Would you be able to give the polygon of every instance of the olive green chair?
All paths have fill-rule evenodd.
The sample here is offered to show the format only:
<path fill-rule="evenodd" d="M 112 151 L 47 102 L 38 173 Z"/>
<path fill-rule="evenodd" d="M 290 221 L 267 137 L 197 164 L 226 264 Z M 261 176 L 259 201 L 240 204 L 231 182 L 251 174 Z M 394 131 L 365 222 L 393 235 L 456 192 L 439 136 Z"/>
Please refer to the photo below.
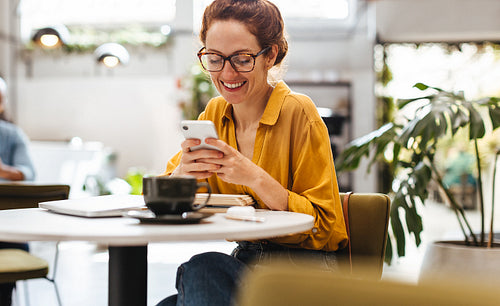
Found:
<path fill-rule="evenodd" d="M 392 281 L 354 278 L 329 272 L 319 271 L 307 266 L 298 266 L 291 269 L 289 265 L 275 264 L 250 271 L 241 281 L 241 285 L 236 296 L 236 305 L 243 306 L 280 306 L 325 305 L 374 306 L 427 305 L 472 305 L 491 306 L 499 304 L 497 290 L 483 284 L 471 283 L 464 279 L 452 279 L 442 282 L 420 284 L 415 284 Z"/>
<path fill-rule="evenodd" d="M 48 280 L 53 284 L 59 305 L 61 305 L 60 298 L 55 279 L 58 255 L 58 248 L 56 244 L 53 268 L 52 277 L 48 277 L 49 268 L 49 264 L 44 260 L 28 252 L 18 249 L 0 249 L 0 283 L 14 283 L 20 281 L 38 278 L 44 278 Z M 13 182 L 0 184 L 0 210 L 13 209 L 37 208 L 39 202 L 47 201 L 68 199 L 71 186 L 63 184 L 53 184 L 17 183 Z M 26 295 L 26 302 L 30 301 Z M 25 285 L 25 293 L 27 293 L 27 288 Z"/>
<path fill-rule="evenodd" d="M 348 193 L 340 193 L 341 202 L 348 205 L 346 210 L 349 226 L 351 257 L 349 261 L 349 249 L 345 248 L 339 252 L 339 260 L 341 268 L 344 272 L 359 278 L 376 279 L 380 279 L 382 274 L 387 239 L 390 210 L 390 199 L 387 195 L 379 193 L 353 193 L 349 195 L 348 202 L 344 203 Z"/>

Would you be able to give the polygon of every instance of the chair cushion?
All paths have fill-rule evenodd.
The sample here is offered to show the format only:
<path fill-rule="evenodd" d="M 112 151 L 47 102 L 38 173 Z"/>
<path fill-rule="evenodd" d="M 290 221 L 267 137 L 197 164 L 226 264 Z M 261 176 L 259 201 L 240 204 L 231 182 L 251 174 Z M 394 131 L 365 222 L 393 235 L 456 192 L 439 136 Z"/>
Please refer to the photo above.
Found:
<path fill-rule="evenodd" d="M 47 275 L 49 267 L 46 261 L 23 250 L 17 249 L 0 249 L 0 283 L 11 283 L 19 280 L 23 280 L 35 278 L 41 278 Z"/>

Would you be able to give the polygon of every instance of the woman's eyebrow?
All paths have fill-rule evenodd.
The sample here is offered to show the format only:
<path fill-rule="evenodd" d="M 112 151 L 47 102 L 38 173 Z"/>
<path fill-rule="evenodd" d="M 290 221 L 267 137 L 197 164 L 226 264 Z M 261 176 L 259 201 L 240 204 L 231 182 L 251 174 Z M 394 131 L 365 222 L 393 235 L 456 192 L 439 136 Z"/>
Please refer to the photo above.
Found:
<path fill-rule="evenodd" d="M 228 56 L 241 53 L 251 53 L 251 50 L 249 49 L 240 49 L 235 51 L 229 55 L 225 55 L 226 56 Z M 211 49 L 205 48 L 206 52 L 211 53 L 216 53 L 222 55 L 224 55 L 223 53 L 215 49 Z"/>

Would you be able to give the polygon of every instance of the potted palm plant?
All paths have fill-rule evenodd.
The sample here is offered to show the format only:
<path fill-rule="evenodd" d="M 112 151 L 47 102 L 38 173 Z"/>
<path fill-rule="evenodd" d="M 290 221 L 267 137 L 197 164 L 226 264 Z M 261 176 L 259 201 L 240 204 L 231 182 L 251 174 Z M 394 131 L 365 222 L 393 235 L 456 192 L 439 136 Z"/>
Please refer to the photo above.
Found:
<path fill-rule="evenodd" d="M 472 101 L 467 100 L 462 92 L 456 93 L 419 83 L 413 86 L 424 92 L 423 96 L 411 99 L 399 100 L 397 104 L 397 113 L 401 114 L 410 107 L 412 116 L 397 116 L 395 120 L 364 136 L 353 140 L 336 159 L 337 171 L 349 171 L 359 167 L 361 159 L 365 158 L 369 159 L 368 170 L 378 161 L 383 160 L 389 163 L 394 175 L 391 214 L 390 221 L 392 233 L 388 238 L 386 257 L 386 262 L 390 262 L 393 256 L 393 244 L 399 256 L 404 256 L 408 233 L 413 236 L 417 247 L 421 242 L 420 235 L 423 229 L 422 218 L 417 209 L 417 203 L 424 203 L 428 197 L 430 184 L 435 184 L 440 188 L 455 212 L 464 238 L 461 245 L 481 247 L 493 244 L 486 242 L 485 209 L 481 163 L 481 155 L 479 151 L 478 140 L 500 127 L 500 98 L 490 97 Z M 455 136 L 460 130 L 468 129 L 467 140 L 472 143 L 476 169 L 476 177 L 479 195 L 479 209 L 481 216 L 481 226 L 479 234 L 473 230 L 463 207 L 443 180 L 443 175 L 438 166 L 436 158 L 440 141 Z M 494 199 L 493 193 L 491 210 L 493 211 Z M 493 217 L 489 227 L 493 229 Z M 386 156 L 392 156 L 388 162 Z"/>

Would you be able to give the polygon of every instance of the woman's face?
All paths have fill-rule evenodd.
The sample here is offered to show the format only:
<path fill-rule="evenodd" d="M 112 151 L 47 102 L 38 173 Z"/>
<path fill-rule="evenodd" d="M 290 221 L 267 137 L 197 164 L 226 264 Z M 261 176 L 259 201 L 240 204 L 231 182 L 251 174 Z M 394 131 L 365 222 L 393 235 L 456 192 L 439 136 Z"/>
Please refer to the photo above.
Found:
<path fill-rule="evenodd" d="M 225 98 L 228 103 L 235 104 L 240 104 L 260 98 L 265 98 L 269 88 L 267 81 L 267 75 L 274 62 L 275 56 L 270 56 L 260 55 L 255 60 L 255 66 L 253 71 L 249 72 L 236 72 L 228 61 L 226 61 L 223 70 L 219 72 L 210 72 L 211 78 L 219 93 Z M 248 31 L 247 27 L 241 22 L 234 20 L 226 20 L 222 21 L 215 21 L 210 27 L 207 32 L 206 39 L 206 52 L 211 52 L 219 54 L 225 57 L 238 53 L 242 53 L 257 54 L 261 49 L 256 37 Z"/>

